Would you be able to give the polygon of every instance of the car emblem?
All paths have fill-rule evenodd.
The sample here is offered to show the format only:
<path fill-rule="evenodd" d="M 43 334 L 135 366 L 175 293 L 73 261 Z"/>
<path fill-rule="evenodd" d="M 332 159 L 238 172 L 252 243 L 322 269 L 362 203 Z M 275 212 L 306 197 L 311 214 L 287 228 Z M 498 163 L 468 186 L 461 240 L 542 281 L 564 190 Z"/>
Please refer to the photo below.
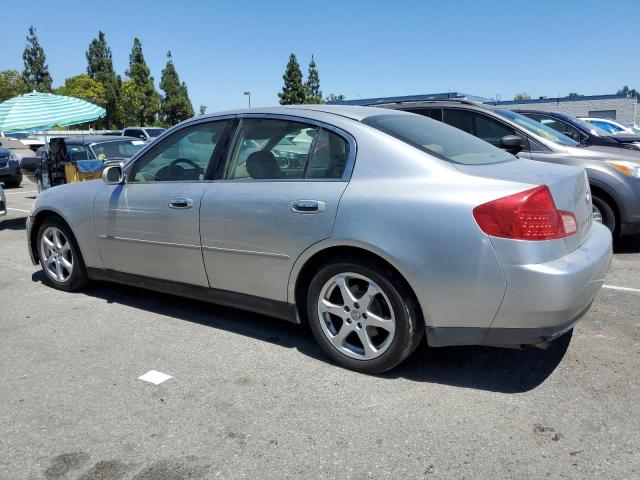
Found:
<path fill-rule="evenodd" d="M 588 204 L 591 200 L 591 196 L 589 192 L 588 191 L 585 195 L 585 202 Z"/>

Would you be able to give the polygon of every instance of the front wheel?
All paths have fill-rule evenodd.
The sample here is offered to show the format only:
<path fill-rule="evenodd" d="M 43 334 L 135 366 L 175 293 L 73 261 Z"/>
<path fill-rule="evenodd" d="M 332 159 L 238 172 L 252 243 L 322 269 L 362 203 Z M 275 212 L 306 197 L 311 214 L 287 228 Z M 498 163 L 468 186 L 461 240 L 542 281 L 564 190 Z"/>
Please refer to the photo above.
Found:
<path fill-rule="evenodd" d="M 404 284 L 394 273 L 373 262 L 360 262 L 345 260 L 338 260 L 325 265 L 313 278 L 308 292 L 307 311 L 312 333 L 325 352 L 341 366 L 365 373 L 381 373 L 394 367 L 406 358 L 418 345 L 423 335 L 424 325 L 413 297 Z"/>
<path fill-rule="evenodd" d="M 88 282 L 88 278 L 83 260 L 77 243 L 70 229 L 60 218 L 50 217 L 45 219 L 39 229 L 37 238 L 38 254 L 41 266 L 50 283 L 57 289 L 67 291 L 72 291 L 80 289 Z"/>

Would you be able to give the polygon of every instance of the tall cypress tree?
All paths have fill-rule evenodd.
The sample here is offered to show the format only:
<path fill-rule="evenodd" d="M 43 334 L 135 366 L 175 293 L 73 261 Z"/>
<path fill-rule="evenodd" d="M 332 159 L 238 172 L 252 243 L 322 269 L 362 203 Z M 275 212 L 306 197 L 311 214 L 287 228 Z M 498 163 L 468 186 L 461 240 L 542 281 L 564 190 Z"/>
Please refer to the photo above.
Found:
<path fill-rule="evenodd" d="M 280 104 L 284 105 L 297 104 L 301 104 L 305 103 L 306 94 L 306 90 L 302 80 L 302 73 L 296 58 L 295 54 L 291 53 L 290 56 L 285 73 L 283 76 L 284 84 L 282 92 L 278 93 L 280 100 Z"/>
<path fill-rule="evenodd" d="M 160 108 L 160 113 L 162 121 L 170 126 L 178 123 L 193 116 L 194 112 L 193 107 L 189 98 L 185 82 L 181 83 L 173 62 L 170 50 L 167 54 L 167 63 L 162 72 L 161 78 L 160 87 L 164 94 L 161 99 Z"/>
<path fill-rule="evenodd" d="M 155 88 L 154 80 L 150 73 L 150 70 L 145 61 L 142 50 L 142 44 L 138 38 L 134 38 L 134 42 L 130 56 L 129 67 L 125 74 L 136 84 L 136 90 L 143 97 L 139 100 L 142 107 L 139 113 L 138 120 L 141 126 L 151 125 L 156 121 L 159 110 L 159 95 Z"/>
<path fill-rule="evenodd" d="M 115 72 L 113 66 L 111 49 L 107 44 L 104 33 L 100 30 L 97 38 L 92 40 L 86 53 L 87 63 L 87 73 L 92 79 L 97 81 L 103 85 L 105 92 L 105 107 L 107 111 L 103 124 L 105 128 L 122 127 L 121 121 L 118 114 L 119 109 L 118 105 L 120 94 L 118 77 Z"/>
<path fill-rule="evenodd" d="M 39 92 L 51 92 L 52 79 L 49 73 L 44 50 L 41 46 L 37 37 L 35 27 L 30 26 L 28 31 L 27 42 L 23 54 L 24 68 L 23 73 L 23 77 L 30 87 L 30 88 Z"/>
<path fill-rule="evenodd" d="M 305 84 L 306 94 L 305 103 L 312 104 L 318 104 L 323 103 L 322 91 L 320 89 L 320 84 L 319 75 L 313 55 L 312 56 L 311 61 L 308 68 L 308 72 L 307 81 Z"/>

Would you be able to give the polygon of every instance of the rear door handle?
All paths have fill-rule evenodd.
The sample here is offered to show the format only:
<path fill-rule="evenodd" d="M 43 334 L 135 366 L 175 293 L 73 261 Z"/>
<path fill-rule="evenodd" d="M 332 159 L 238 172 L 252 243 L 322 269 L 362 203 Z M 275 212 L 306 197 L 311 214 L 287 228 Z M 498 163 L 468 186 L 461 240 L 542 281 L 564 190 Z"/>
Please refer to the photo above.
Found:
<path fill-rule="evenodd" d="M 322 212 L 326 210 L 326 206 L 325 202 L 314 200 L 298 200 L 290 203 L 290 207 L 293 212 L 300 213 L 305 213 L 309 214 Z"/>
<path fill-rule="evenodd" d="M 169 200 L 168 205 L 170 208 L 179 209 L 185 209 L 193 207 L 193 199 L 185 197 L 171 197 Z"/>

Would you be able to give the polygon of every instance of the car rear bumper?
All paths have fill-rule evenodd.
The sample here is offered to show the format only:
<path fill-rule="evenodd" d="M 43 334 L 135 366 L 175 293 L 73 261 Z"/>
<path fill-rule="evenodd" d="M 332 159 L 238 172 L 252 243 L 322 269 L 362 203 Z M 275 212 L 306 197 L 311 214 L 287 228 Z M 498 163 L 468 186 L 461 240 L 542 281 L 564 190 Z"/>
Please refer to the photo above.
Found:
<path fill-rule="evenodd" d="M 589 309 L 596 295 L 602 286 L 612 259 L 612 241 L 610 231 L 601 224 L 594 223 L 589 236 L 583 244 L 571 253 L 550 262 L 524 265 L 503 265 L 507 285 L 504 298 L 493 322 L 489 328 L 461 327 L 427 328 L 428 341 L 431 346 L 466 345 L 477 344 L 499 346 L 533 345 L 548 342 L 568 332 Z"/>

